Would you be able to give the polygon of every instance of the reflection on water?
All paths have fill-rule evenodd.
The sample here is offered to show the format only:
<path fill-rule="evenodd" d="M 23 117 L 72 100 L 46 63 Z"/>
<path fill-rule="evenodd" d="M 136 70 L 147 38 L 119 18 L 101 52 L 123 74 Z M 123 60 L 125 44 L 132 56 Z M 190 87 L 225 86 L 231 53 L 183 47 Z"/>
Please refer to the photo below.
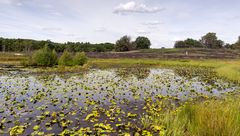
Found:
<path fill-rule="evenodd" d="M 59 133 L 67 128 L 71 129 L 75 127 L 90 127 L 94 125 L 94 122 L 89 122 L 86 118 L 92 110 L 97 110 L 101 115 L 97 121 L 98 122 L 105 122 L 111 124 L 115 124 L 123 122 L 129 122 L 139 123 L 136 118 L 130 119 L 126 114 L 130 112 L 139 116 L 144 113 L 143 107 L 147 98 L 151 98 L 154 100 L 156 96 L 170 96 L 180 100 L 185 100 L 201 96 L 221 96 L 222 93 L 234 91 L 235 87 L 231 84 L 216 79 L 213 86 L 207 82 L 202 82 L 199 77 L 194 77 L 190 78 L 179 76 L 179 73 L 175 74 L 173 70 L 165 69 L 111 69 L 109 70 L 90 70 L 86 75 L 70 74 L 64 78 L 58 75 L 22 75 L 21 73 L 9 75 L 4 75 L 0 76 L 0 120 L 7 119 L 7 123 L 0 125 L 0 130 L 7 132 L 8 129 L 16 125 L 22 125 L 26 126 L 25 134 L 29 134 L 33 132 L 32 126 L 36 125 L 40 125 L 45 134 L 52 133 Z M 119 113 L 115 115 L 111 114 L 115 118 L 109 118 L 109 113 L 106 113 L 112 109 L 118 109 Z M 57 113 L 57 120 L 50 114 Z M 67 123 L 66 127 L 61 123 Z M 50 123 L 51 127 L 48 125 L 45 123 Z"/>

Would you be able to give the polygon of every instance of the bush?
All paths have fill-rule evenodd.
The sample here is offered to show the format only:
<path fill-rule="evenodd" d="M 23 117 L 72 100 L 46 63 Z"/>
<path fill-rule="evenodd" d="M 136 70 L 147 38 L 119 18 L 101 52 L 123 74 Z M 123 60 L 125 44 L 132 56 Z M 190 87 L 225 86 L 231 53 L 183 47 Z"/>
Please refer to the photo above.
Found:
<path fill-rule="evenodd" d="M 59 65 L 68 66 L 73 66 L 74 64 L 73 55 L 72 57 L 71 53 L 66 50 L 65 50 L 59 59 L 58 63 Z"/>
<path fill-rule="evenodd" d="M 30 59 L 29 62 L 30 65 L 45 66 L 52 66 L 56 64 L 57 62 L 57 54 L 55 50 L 51 50 L 48 46 L 45 46 L 44 48 L 37 51 L 36 51 Z"/>
<path fill-rule="evenodd" d="M 87 63 L 87 57 L 84 52 L 78 52 L 80 53 L 76 53 L 76 55 L 74 57 L 74 64 L 77 65 L 83 65 Z"/>
<path fill-rule="evenodd" d="M 64 53 L 62 55 L 59 59 L 58 64 L 64 66 L 72 66 L 79 65 L 83 65 L 87 62 L 87 58 L 84 52 L 80 52 L 75 54 L 75 56 L 71 55 L 71 53 L 67 51 L 64 51 Z"/>

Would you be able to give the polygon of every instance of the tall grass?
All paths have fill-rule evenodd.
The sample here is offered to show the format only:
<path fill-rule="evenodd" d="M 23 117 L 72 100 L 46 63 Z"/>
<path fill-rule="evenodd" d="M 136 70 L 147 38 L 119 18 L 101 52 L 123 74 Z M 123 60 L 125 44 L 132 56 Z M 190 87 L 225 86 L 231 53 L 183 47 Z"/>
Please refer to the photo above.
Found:
<path fill-rule="evenodd" d="M 234 98 L 223 100 L 209 100 L 203 103 L 199 103 L 191 105 L 190 104 L 186 104 L 175 111 L 166 112 L 162 113 L 162 116 L 158 117 L 153 117 L 152 122 L 148 120 L 147 124 L 150 124 L 160 126 L 165 126 L 165 135 L 168 136 L 240 136 L 240 103 L 239 98 Z"/>

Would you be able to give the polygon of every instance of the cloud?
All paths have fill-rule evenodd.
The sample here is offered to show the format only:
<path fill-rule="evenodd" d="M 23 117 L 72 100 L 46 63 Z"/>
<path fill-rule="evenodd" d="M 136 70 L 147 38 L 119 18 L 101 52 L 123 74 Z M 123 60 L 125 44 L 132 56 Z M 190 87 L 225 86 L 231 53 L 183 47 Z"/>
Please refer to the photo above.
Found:
<path fill-rule="evenodd" d="M 144 24 L 142 25 L 150 26 L 154 26 L 158 25 L 163 24 L 163 22 L 155 21 L 148 21 L 141 24 Z"/>
<path fill-rule="evenodd" d="M 155 7 L 149 7 L 144 4 L 133 2 L 135 1 L 131 1 L 129 2 L 128 2 L 124 4 L 121 3 L 119 6 L 115 7 L 114 12 L 114 13 L 119 14 L 135 13 L 154 13 L 159 12 L 163 10 L 163 8 Z"/>
<path fill-rule="evenodd" d="M 20 6 L 24 5 L 25 2 L 28 2 L 32 0 L 0 0 L 0 3 L 4 4 L 15 5 Z"/>
<path fill-rule="evenodd" d="M 66 36 L 71 37 L 77 36 L 75 35 L 77 34 L 68 33 L 70 34 L 66 34 Z"/>
<path fill-rule="evenodd" d="M 50 15 L 62 17 L 60 16 L 63 16 L 63 14 L 57 11 L 52 10 L 54 11 L 49 11 L 50 13 Z"/>
<path fill-rule="evenodd" d="M 105 27 L 100 27 L 98 28 L 97 28 L 93 31 L 98 32 L 103 32 L 107 30 Z"/>
<path fill-rule="evenodd" d="M 145 30 L 139 30 L 138 29 L 137 34 L 143 35 L 150 34 L 150 32 Z"/>
<path fill-rule="evenodd" d="M 56 27 L 45 27 L 41 29 L 44 31 L 62 31 L 62 28 Z"/>

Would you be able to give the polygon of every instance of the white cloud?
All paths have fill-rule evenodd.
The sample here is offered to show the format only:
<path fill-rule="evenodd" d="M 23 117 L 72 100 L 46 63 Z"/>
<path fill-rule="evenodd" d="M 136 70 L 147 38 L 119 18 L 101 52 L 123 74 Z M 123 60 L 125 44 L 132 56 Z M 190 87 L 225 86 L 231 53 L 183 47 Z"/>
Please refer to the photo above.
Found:
<path fill-rule="evenodd" d="M 137 34 L 143 35 L 150 34 L 150 32 L 145 30 L 139 30 L 138 29 Z"/>
<path fill-rule="evenodd" d="M 133 2 L 135 1 L 132 1 L 128 2 L 124 4 L 121 3 L 121 4 L 114 9 L 114 13 L 119 14 L 134 13 L 155 13 L 160 11 L 164 9 L 163 8 L 155 7 L 149 7 L 144 4 Z"/>
<path fill-rule="evenodd" d="M 62 31 L 62 29 L 58 27 L 45 27 L 41 29 L 44 31 Z"/>
<path fill-rule="evenodd" d="M 61 16 L 59 17 L 63 16 L 63 14 L 57 11 L 50 11 L 50 14 L 54 16 Z"/>
<path fill-rule="evenodd" d="M 105 27 L 100 27 L 98 28 L 97 28 L 93 31 L 98 32 L 103 32 L 107 30 Z"/>
<path fill-rule="evenodd" d="M 5 4 L 14 5 L 21 6 L 25 3 L 24 2 L 32 1 L 30 0 L 0 0 L 0 3 Z"/>
<path fill-rule="evenodd" d="M 163 24 L 163 22 L 157 21 L 148 21 L 141 24 L 148 26 L 153 26 Z"/>

